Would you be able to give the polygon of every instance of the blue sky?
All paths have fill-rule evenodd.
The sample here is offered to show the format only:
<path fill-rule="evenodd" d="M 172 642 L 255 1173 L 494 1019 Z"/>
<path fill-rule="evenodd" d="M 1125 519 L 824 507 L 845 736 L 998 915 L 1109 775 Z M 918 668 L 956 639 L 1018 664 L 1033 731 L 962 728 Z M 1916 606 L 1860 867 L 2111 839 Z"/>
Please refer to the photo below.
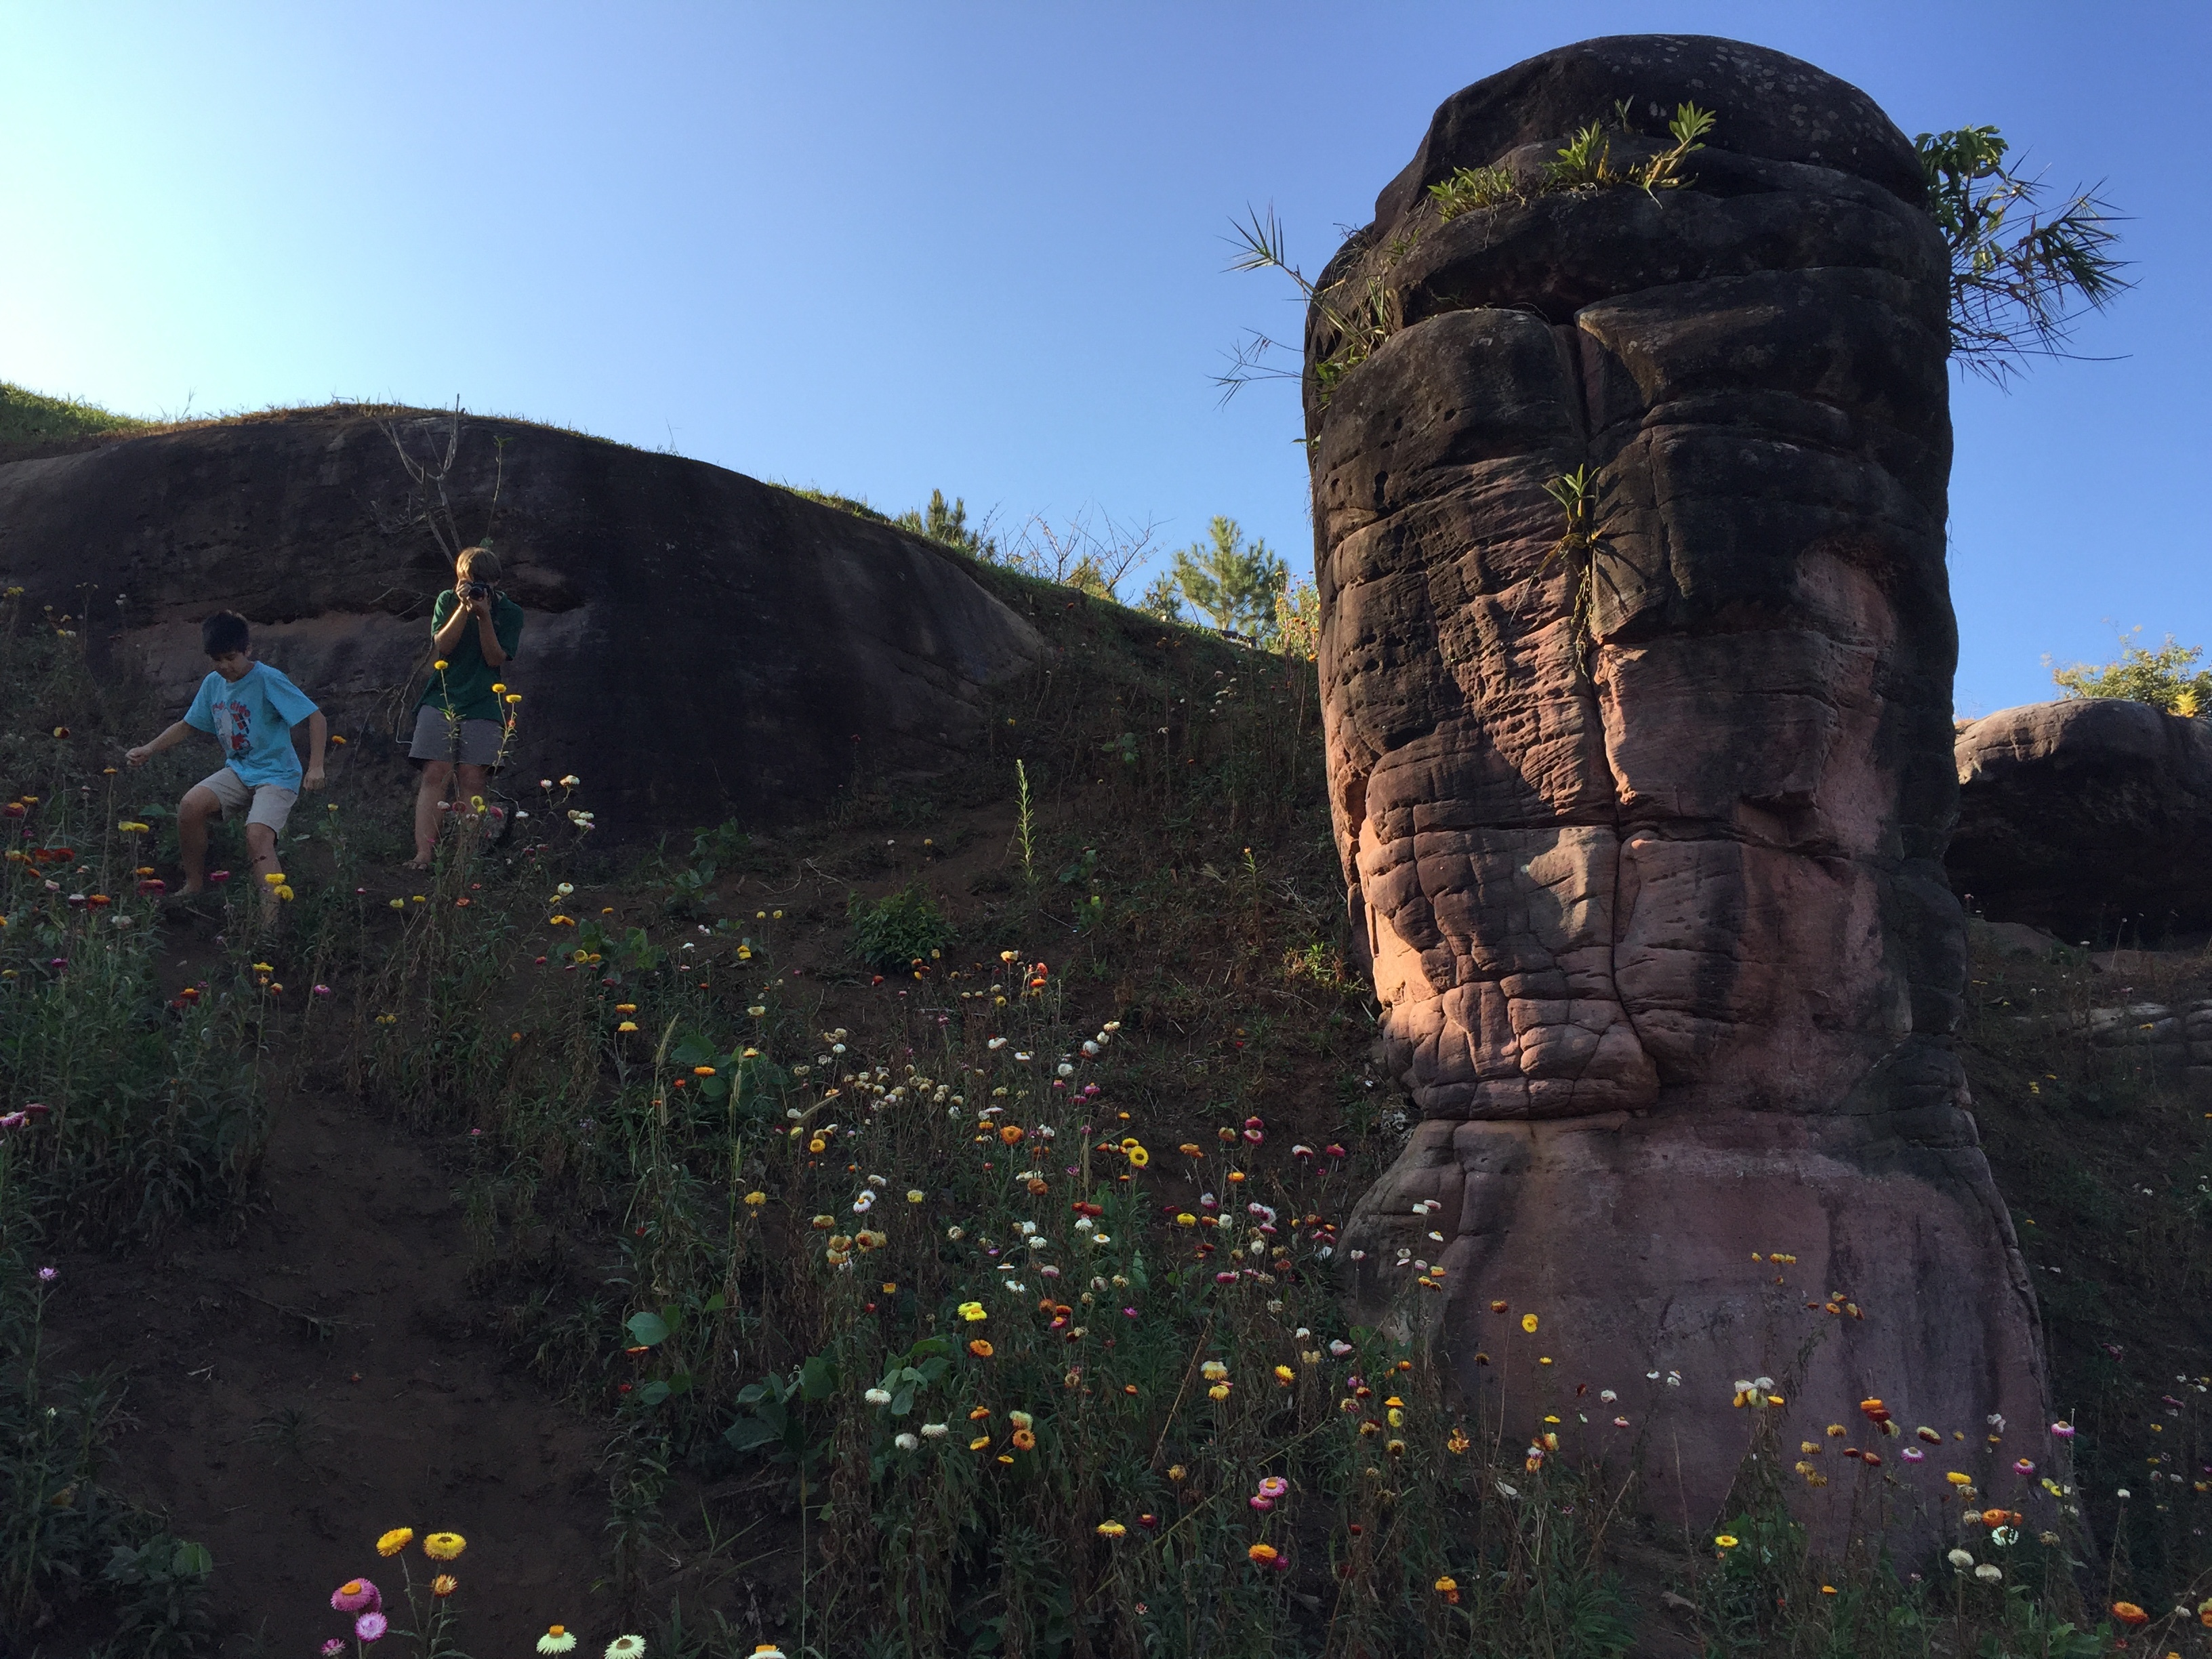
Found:
<path fill-rule="evenodd" d="M 1036 513 L 1155 521 L 1170 546 L 1227 513 L 1304 567 L 1311 543 L 1291 388 L 1261 384 L 1222 409 L 1209 379 L 1243 327 L 1296 331 L 1286 283 L 1223 270 L 1231 216 L 1272 202 L 1310 273 L 1411 154 L 1435 105 L 1458 88 L 1534 52 L 1589 34 L 1655 29 L 1729 34 L 1795 52 L 1869 89 L 1907 131 L 1992 121 L 2064 186 L 2098 180 L 2123 208 L 2138 289 L 2079 337 L 2103 362 L 2042 364 L 2009 394 L 1958 383 L 1951 563 L 1963 639 L 1958 707 L 1974 714 L 2049 694 L 2043 658 L 2109 657 L 2114 624 L 2212 646 L 2211 518 L 2193 495 L 2212 431 L 2212 249 L 2198 118 L 2212 9 L 2177 4 L 1767 3 L 1589 4 L 857 4 L 228 6 L 186 3 L 0 9 L 0 377 L 146 415 L 366 396 L 521 413 L 902 508 L 940 485 L 1012 526 Z"/>

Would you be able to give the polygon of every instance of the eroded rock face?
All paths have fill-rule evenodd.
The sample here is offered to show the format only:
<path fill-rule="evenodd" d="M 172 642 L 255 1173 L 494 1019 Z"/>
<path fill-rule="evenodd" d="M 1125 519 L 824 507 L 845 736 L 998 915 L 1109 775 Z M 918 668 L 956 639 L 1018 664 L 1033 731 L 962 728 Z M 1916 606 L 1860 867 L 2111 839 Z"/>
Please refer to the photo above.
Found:
<path fill-rule="evenodd" d="M 1808 1297 L 1840 1288 L 1882 1311 L 1821 1343 L 1799 1381 L 1822 1413 L 1882 1394 L 1961 1429 L 1994 1411 L 2038 1422 L 2041 1369 L 2032 1297 L 1978 1143 L 1951 1033 L 1961 1006 L 1964 925 L 1940 861 L 1956 799 L 1949 700 L 1956 642 L 1942 557 L 1948 463 L 1945 256 L 1908 143 L 1861 92 L 1779 53 L 1701 37 L 1622 37 L 1561 49 L 1468 88 L 1441 107 L 1419 153 L 1322 278 L 1403 323 L 1364 362 L 1307 376 L 1332 804 L 1357 936 L 1371 956 L 1388 1062 L 1429 1121 L 1363 1209 L 1358 1297 L 1376 1314 L 1413 1278 L 1398 1255 L 1446 1264 L 1445 1289 L 1429 1298 L 1471 1387 L 1492 1297 L 1570 1310 L 1553 1351 L 1593 1385 L 1673 1369 L 1704 1394 L 1682 1423 L 1691 1502 L 1717 1504 L 1741 1446 L 1725 1410 L 1730 1380 L 1790 1370 Z M 1625 106 L 1648 133 L 1690 99 L 1719 118 L 1684 190 L 1553 191 L 1442 220 L 1425 189 L 1459 168 L 1502 165 L 1526 182 L 1576 130 Z M 1558 551 L 1567 519 L 1545 487 L 1583 467 L 1598 488 L 1595 556 Z M 1308 326 L 1309 370 L 1342 367 L 1342 339 L 1318 310 Z M 1796 1255 L 1780 1300 L 1752 1252 Z M 1658 141 L 1619 135 L 1616 157 L 1650 154 Z"/>
<path fill-rule="evenodd" d="M 2124 699 L 2072 699 L 2003 709 L 1962 726 L 1955 737 L 1955 760 L 1961 795 L 1959 823 L 1946 857 L 1954 887 L 1987 917 L 2053 929 L 2069 941 L 2154 946 L 2172 933 L 2193 937 L 2212 923 L 2212 725 Z"/>
<path fill-rule="evenodd" d="M 588 802 L 610 832 L 661 833 L 732 818 L 759 824 L 806 815 L 853 781 L 928 775 L 956 764 L 981 734 L 983 688 L 1030 666 L 1045 649 L 1036 632 L 930 544 L 709 465 L 514 422 L 470 422 L 452 485 L 465 534 L 477 534 L 493 489 L 494 434 L 510 438 L 495 540 L 526 624 L 510 679 L 525 699 L 513 771 L 581 774 Z M 216 609 L 237 609 L 253 623 L 256 649 L 319 700 L 350 744 L 346 764 L 388 761 L 403 749 L 429 662 L 429 602 L 452 575 L 428 531 L 410 517 L 404 478 L 388 440 L 374 422 L 339 410 L 190 429 L 0 464 L 0 573 L 63 612 L 88 611 L 88 644 L 137 659 L 179 708 L 206 670 L 198 623 Z M 444 427 L 429 418 L 413 423 L 418 449 L 429 452 Z"/>

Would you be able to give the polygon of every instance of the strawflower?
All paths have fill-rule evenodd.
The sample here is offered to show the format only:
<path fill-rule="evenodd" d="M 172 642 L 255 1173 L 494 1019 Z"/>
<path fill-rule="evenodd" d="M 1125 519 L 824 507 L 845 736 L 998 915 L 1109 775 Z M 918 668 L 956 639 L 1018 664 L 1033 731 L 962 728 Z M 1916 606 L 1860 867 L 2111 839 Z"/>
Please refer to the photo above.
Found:
<path fill-rule="evenodd" d="M 577 1638 L 562 1626 L 556 1624 L 549 1627 L 548 1631 L 537 1640 L 537 1650 L 540 1655 L 554 1656 L 563 1655 L 572 1651 L 577 1644 Z"/>
<path fill-rule="evenodd" d="M 452 1575 L 441 1573 L 434 1578 L 430 1587 L 433 1596 L 441 1599 L 448 1598 L 458 1590 L 458 1580 Z"/>
<path fill-rule="evenodd" d="M 381 1639 L 387 1632 L 388 1624 L 386 1616 L 379 1610 L 360 1613 L 355 1622 L 355 1634 L 358 1641 L 365 1644 L 373 1644 Z"/>
<path fill-rule="evenodd" d="M 465 1549 L 465 1540 L 460 1534 L 448 1532 L 430 1534 L 423 1541 L 424 1553 L 432 1559 L 442 1561 L 450 1561 L 457 1559 Z"/>
<path fill-rule="evenodd" d="M 623 1634 L 616 1638 L 605 1650 L 605 1659 L 643 1659 L 647 1649 L 644 1638 L 636 1634 Z"/>
<path fill-rule="evenodd" d="M 399 1528 L 387 1531 L 378 1539 L 375 1547 L 380 1556 L 389 1557 L 396 1554 L 413 1540 L 414 1534 L 412 1528 Z"/>
<path fill-rule="evenodd" d="M 372 1582 L 356 1577 L 343 1583 L 331 1595 L 331 1604 L 334 1610 L 352 1613 L 378 1609 L 381 1604 L 380 1592 Z"/>

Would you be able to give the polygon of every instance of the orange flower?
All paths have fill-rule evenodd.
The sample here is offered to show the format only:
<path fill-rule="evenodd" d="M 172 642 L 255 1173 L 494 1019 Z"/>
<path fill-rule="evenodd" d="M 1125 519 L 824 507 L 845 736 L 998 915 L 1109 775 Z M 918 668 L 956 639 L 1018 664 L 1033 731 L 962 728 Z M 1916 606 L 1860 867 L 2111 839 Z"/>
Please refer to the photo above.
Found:
<path fill-rule="evenodd" d="M 1016 1449 L 1024 1451 L 1036 1449 L 1036 1439 L 1033 1431 L 1026 1428 L 1016 1430 L 1012 1437 L 1012 1442 Z"/>
<path fill-rule="evenodd" d="M 987 1340 L 976 1339 L 969 1341 L 967 1346 L 971 1355 L 979 1358 L 988 1358 L 992 1357 L 994 1351 L 992 1344 Z"/>
<path fill-rule="evenodd" d="M 1255 1543 L 1248 1548 L 1248 1559 L 1256 1565 L 1269 1565 L 1279 1559 L 1279 1552 L 1272 1546 L 1263 1543 Z"/>
<path fill-rule="evenodd" d="M 1449 1604 L 1457 1605 L 1460 1600 L 1459 1587 L 1455 1578 L 1447 1574 L 1440 1577 L 1435 1580 L 1433 1587 L 1437 1593 L 1443 1596 Z"/>
<path fill-rule="evenodd" d="M 2139 1626 L 2148 1621 L 2149 1616 L 2144 1609 L 2132 1602 L 2122 1601 L 2114 1603 L 2112 1609 L 2113 1616 L 2124 1625 Z"/>
<path fill-rule="evenodd" d="M 1003 1144 L 1010 1147 L 1017 1145 L 1024 1139 L 1025 1132 L 1019 1125 L 1007 1124 L 999 1129 L 999 1137 Z"/>
<path fill-rule="evenodd" d="M 458 1589 L 458 1580 L 449 1574 L 440 1574 L 434 1578 L 430 1588 L 434 1597 L 443 1599 L 452 1596 Z"/>

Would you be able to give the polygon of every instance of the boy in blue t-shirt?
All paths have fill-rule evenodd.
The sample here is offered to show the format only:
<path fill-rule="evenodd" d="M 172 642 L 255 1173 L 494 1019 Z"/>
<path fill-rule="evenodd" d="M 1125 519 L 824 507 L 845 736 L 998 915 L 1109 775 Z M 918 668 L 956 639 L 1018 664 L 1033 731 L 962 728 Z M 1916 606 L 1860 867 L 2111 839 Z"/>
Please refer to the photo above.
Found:
<path fill-rule="evenodd" d="M 194 731 L 215 735 L 224 753 L 225 764 L 185 793 L 177 811 L 185 895 L 203 893 L 209 818 L 244 811 L 246 839 L 257 878 L 279 872 L 275 843 L 302 786 L 313 791 L 323 787 L 327 722 L 320 709 L 282 672 L 252 658 L 248 623 L 236 613 L 224 611 L 208 617 L 203 624 L 203 647 L 214 665 L 185 715 L 150 742 L 128 751 L 126 758 L 133 767 L 185 739 Z M 308 723 L 310 752 L 304 774 L 290 738 L 291 727 L 304 718 Z M 272 905 L 276 897 L 265 881 L 255 883 Z"/>

